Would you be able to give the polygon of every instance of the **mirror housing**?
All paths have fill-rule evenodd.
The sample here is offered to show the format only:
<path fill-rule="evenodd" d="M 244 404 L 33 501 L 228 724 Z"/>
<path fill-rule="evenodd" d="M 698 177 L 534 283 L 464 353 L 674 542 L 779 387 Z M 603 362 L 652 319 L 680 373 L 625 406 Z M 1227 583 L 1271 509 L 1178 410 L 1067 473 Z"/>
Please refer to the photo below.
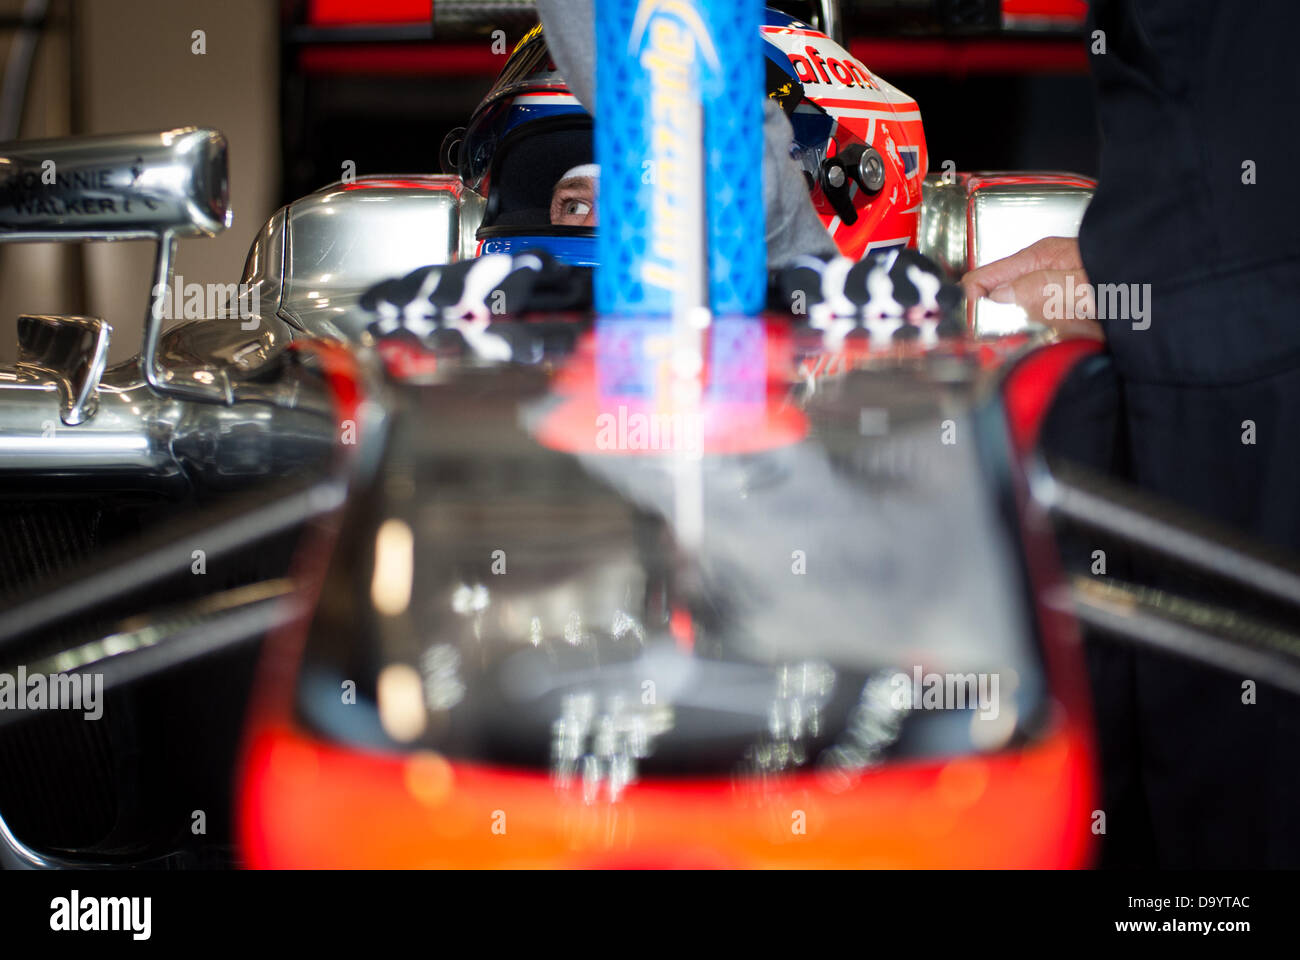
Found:
<path fill-rule="evenodd" d="M 222 388 L 178 381 L 157 370 L 156 359 L 162 322 L 159 299 L 171 286 L 177 238 L 215 235 L 231 224 L 226 138 L 217 130 L 187 127 L 157 132 L 0 143 L 0 242 L 63 242 L 105 240 L 155 240 L 157 249 L 139 366 L 145 382 L 156 393 L 225 404 L 230 398 Z"/>
<path fill-rule="evenodd" d="M 189 127 L 152 133 L 66 138 L 0 144 L 0 241 L 46 241 L 154 238 L 166 232 L 178 237 L 214 236 L 231 224 L 225 136 L 214 130 Z"/>

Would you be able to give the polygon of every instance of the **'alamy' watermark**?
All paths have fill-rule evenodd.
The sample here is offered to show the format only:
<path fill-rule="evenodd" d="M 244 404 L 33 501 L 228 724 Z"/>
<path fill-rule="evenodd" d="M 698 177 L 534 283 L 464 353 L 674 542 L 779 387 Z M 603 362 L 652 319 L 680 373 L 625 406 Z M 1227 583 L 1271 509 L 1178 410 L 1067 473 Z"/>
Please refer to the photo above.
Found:
<path fill-rule="evenodd" d="M 98 720 L 103 714 L 103 674 L 64 673 L 52 674 L 36 673 L 28 674 L 25 666 L 18 666 L 16 674 L 0 673 L 0 710 L 24 711 L 29 710 L 59 710 L 82 711 L 86 720 Z"/>
<path fill-rule="evenodd" d="M 648 413 L 630 410 L 626 405 L 619 405 L 616 413 L 606 412 L 596 416 L 596 447 L 602 450 L 682 452 L 697 456 L 702 453 L 702 419 L 697 413 Z"/>
<path fill-rule="evenodd" d="M 148 940 L 151 936 L 152 898 L 147 896 L 117 897 L 99 896 L 83 896 L 74 888 L 67 897 L 57 897 L 51 900 L 50 930 L 57 932 L 129 932 L 134 940 Z"/>
<path fill-rule="evenodd" d="M 917 665 L 910 676 L 900 671 L 890 678 L 891 694 L 891 706 L 896 710 L 950 710 L 977 709 L 986 719 L 996 719 L 999 714 L 999 674 L 978 673 L 926 673 Z"/>
<path fill-rule="evenodd" d="M 250 330 L 257 328 L 260 317 L 260 285 L 247 283 L 185 283 L 182 275 L 177 274 L 171 284 L 156 284 L 152 291 L 153 302 L 152 311 L 154 320 L 239 319 L 241 329 Z"/>
<path fill-rule="evenodd" d="M 1151 324 L 1151 284 L 1106 284 L 1076 283 L 1073 274 L 1067 274 L 1065 284 L 1049 283 L 1042 288 L 1045 299 L 1043 310 L 1045 318 L 1052 321 L 1083 319 L 1088 320 L 1130 320 L 1134 331 L 1147 330 Z"/>

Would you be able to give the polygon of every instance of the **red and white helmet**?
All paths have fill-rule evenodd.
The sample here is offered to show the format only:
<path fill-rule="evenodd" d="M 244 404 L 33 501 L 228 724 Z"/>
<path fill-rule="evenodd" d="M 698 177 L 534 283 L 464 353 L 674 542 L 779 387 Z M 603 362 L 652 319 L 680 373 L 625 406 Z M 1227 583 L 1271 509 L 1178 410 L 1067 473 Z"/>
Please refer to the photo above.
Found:
<path fill-rule="evenodd" d="M 880 78 L 827 35 L 784 14 L 768 9 L 762 29 L 769 66 L 769 94 L 780 102 L 790 117 L 795 134 L 794 154 L 803 165 L 817 211 L 842 254 L 855 260 L 876 249 L 916 245 L 920 216 L 922 182 L 928 170 L 928 156 L 920 112 L 914 100 Z"/>

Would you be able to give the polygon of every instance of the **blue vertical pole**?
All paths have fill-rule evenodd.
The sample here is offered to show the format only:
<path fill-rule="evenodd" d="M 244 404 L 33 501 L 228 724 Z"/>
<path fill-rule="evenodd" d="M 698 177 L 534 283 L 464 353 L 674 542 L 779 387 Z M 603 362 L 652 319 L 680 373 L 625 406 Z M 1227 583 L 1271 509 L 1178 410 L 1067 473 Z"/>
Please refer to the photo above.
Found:
<path fill-rule="evenodd" d="M 764 308 L 767 284 L 763 176 L 764 139 L 763 132 L 764 62 L 760 32 L 763 14 L 763 0 L 700 0 L 712 36 L 716 38 L 719 56 L 716 68 L 708 64 L 703 85 L 705 129 L 708 258 L 711 307 L 716 314 L 754 314 Z"/>
<path fill-rule="evenodd" d="M 716 312 L 755 312 L 762 307 L 766 285 L 762 183 L 762 60 L 760 42 L 761 0 L 596 0 L 597 81 L 596 156 L 602 167 L 596 303 L 601 313 L 681 316 L 709 306 Z"/>

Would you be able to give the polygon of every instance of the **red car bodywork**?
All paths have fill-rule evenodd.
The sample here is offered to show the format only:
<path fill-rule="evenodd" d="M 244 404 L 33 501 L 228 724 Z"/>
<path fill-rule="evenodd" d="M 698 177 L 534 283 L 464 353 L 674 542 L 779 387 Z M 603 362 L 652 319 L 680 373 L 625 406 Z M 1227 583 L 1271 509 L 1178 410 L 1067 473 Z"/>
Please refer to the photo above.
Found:
<path fill-rule="evenodd" d="M 546 772 L 506 769 L 450 759 L 429 751 L 398 754 L 361 750 L 321 739 L 303 729 L 293 718 L 292 691 L 306 633 L 305 617 L 268 642 L 241 768 L 239 832 L 244 859 L 253 868 L 556 868 L 565 867 L 872 868 L 1072 868 L 1090 865 L 1092 855 L 1091 816 L 1096 791 L 1090 709 L 1076 623 L 1043 600 L 1058 583 L 1054 547 L 1044 519 L 1027 507 L 1025 490 L 1019 490 L 1022 541 L 1031 574 L 1048 683 L 1059 711 L 1046 733 L 1028 746 L 985 755 L 893 764 L 850 777 L 822 773 L 639 781 L 628 786 L 617 802 L 585 803 L 580 787 L 559 789 Z M 1041 348 L 1012 363 L 1003 378 L 1003 397 L 1013 443 L 1022 458 L 1032 450 L 1043 417 L 1060 383 L 1078 361 L 1096 352 L 1098 343 L 1076 339 Z M 353 358 L 345 349 L 316 344 L 338 401 L 339 420 L 355 422 L 360 396 Z M 318 584 L 334 538 L 328 523 L 317 530 L 301 554 L 306 582 Z M 1004 359 L 1007 344 L 981 354 L 989 364 Z"/>

